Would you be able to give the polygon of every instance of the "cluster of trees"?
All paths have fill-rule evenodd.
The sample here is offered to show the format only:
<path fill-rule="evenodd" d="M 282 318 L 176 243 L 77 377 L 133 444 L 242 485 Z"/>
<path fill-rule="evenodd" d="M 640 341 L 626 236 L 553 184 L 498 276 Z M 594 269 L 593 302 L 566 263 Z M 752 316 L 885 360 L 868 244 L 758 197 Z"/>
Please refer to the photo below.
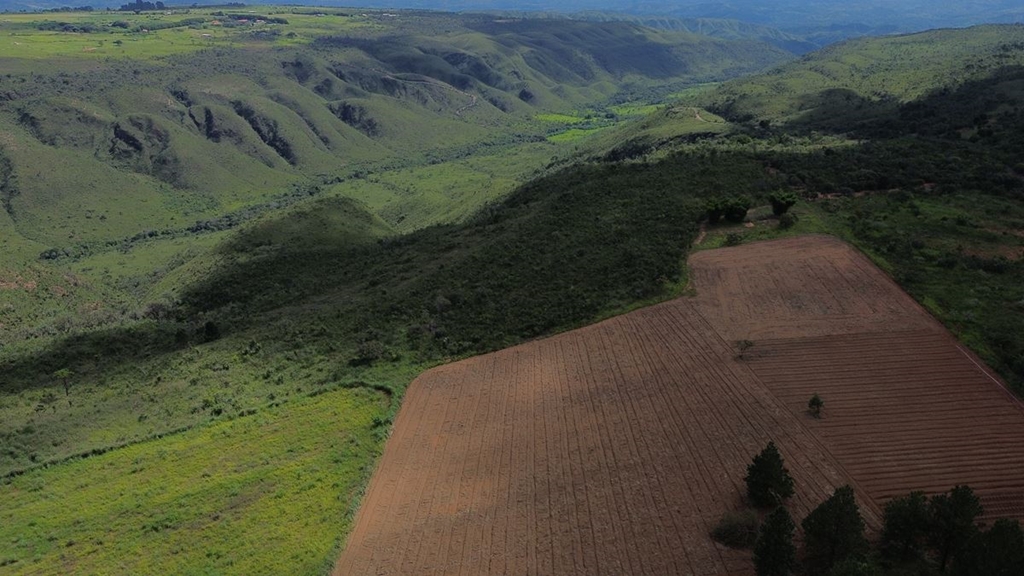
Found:
<path fill-rule="evenodd" d="M 139 12 L 143 11 L 164 10 L 166 7 L 163 1 L 150 2 L 141 0 L 136 0 L 135 2 L 122 5 L 119 7 L 119 11 Z"/>
<path fill-rule="evenodd" d="M 58 7 L 42 10 L 42 12 L 49 13 L 74 12 L 90 12 L 94 10 L 93 6 L 87 5 L 83 6 L 64 6 Z"/>
<path fill-rule="evenodd" d="M 705 216 L 709 223 L 716 224 L 722 220 L 735 223 L 743 222 L 754 201 L 748 195 L 736 195 L 734 196 L 710 198 L 705 203 Z M 773 214 L 781 219 L 798 201 L 798 196 L 791 191 L 778 190 L 768 194 L 767 199 L 772 207 Z"/>
<path fill-rule="evenodd" d="M 44 21 L 36 25 L 39 31 L 52 31 L 72 33 L 96 33 L 102 29 L 94 24 L 84 22 L 74 23 L 50 21 Z"/>
<path fill-rule="evenodd" d="M 720 222 L 723 218 L 727 221 L 737 223 L 742 222 L 746 217 L 747 213 L 753 202 L 749 196 L 739 195 L 730 197 L 708 199 L 706 206 L 706 216 L 709 223 L 714 224 Z"/>
<path fill-rule="evenodd" d="M 1024 574 L 1024 532 L 1016 520 L 999 519 L 988 529 L 978 528 L 977 521 L 983 512 L 979 499 L 969 486 L 957 486 L 947 493 L 926 497 L 923 492 L 915 492 L 889 501 L 884 510 L 884 524 L 877 547 L 873 550 L 865 535 L 865 527 L 851 486 L 842 486 L 800 522 L 804 540 L 803 559 L 808 574 L 872 576 L 913 565 L 921 573 L 951 573 L 957 576 L 987 576 Z M 752 545 L 756 571 L 759 576 L 786 576 L 799 569 L 797 550 L 794 540 L 797 525 L 783 503 L 794 495 L 794 482 L 777 447 L 772 442 L 752 460 L 745 478 L 748 501 L 759 509 L 772 509 L 756 529 L 750 529 L 758 517 L 752 513 L 727 515 L 712 536 L 729 545 Z"/>

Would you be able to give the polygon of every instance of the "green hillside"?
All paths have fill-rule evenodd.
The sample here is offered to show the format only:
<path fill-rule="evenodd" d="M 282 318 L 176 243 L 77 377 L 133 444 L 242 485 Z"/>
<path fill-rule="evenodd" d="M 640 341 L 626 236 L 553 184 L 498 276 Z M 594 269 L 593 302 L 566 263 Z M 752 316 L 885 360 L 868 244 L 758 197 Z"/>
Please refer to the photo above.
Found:
<path fill-rule="evenodd" d="M 408 383 L 425 368 L 577 326 L 687 291 L 685 260 L 689 250 L 807 232 L 829 232 L 853 241 L 1017 388 L 1024 391 L 1024 316 L 1022 114 L 1017 103 L 1024 77 L 1016 66 L 1020 31 L 1012 26 L 936 32 L 919 43 L 900 37 L 851 42 L 757 76 L 729 82 L 728 77 L 784 59 L 762 44 L 728 42 L 610 23 L 533 21 L 404 12 L 394 16 L 268 8 L 263 16 L 288 20 L 276 34 L 253 36 L 255 25 L 220 30 L 210 22 L 159 29 L 211 35 L 212 48 L 132 33 L 163 55 L 121 60 L 80 51 L 80 31 L 62 57 L 41 58 L 33 71 L 19 58 L 0 82 L 0 193 L 0 299 L 0 502 L 0 567 L 6 573 L 321 573 L 330 568 Z M 887 86 L 882 106 L 848 106 L 845 99 L 819 99 L 822 91 Z M 726 201 L 750 206 L 744 222 L 709 222 L 708 212 Z M 772 216 L 769 199 L 791 193 L 798 200 L 786 219 Z M 824 61 L 851 74 L 820 75 Z M 817 102 L 811 116 L 798 108 L 807 99 Z M 900 87 L 901 69 L 917 74 Z"/>
<path fill-rule="evenodd" d="M 781 188 L 809 200 L 806 210 L 815 227 L 845 237 L 875 258 L 901 285 L 996 369 L 1020 393 L 1024 393 L 1024 340 L 1018 327 L 1024 324 L 1024 264 L 1024 242 L 1019 231 L 1024 227 L 1024 170 L 1019 153 L 1024 147 L 1024 115 L 1019 104 L 1024 98 L 1024 34 L 1020 26 L 984 26 L 962 30 L 944 30 L 899 37 L 853 40 L 759 75 L 727 83 L 688 99 L 695 106 L 706 105 L 732 121 L 733 134 L 713 147 L 741 150 L 760 160 L 775 182 L 751 182 L 752 189 Z M 746 235 L 762 238 L 767 229 L 755 231 Z"/>
<path fill-rule="evenodd" d="M 329 566 L 409 380 L 433 364 L 573 326 L 647 298 L 680 290 L 682 252 L 695 230 L 696 209 L 690 199 L 653 184 L 623 197 L 632 175 L 596 166 L 582 173 L 555 171 L 577 144 L 577 130 L 621 127 L 667 93 L 761 69 L 789 58 L 784 52 L 753 41 L 734 42 L 619 23 L 561 22 L 433 13 L 227 7 L 134 13 L 95 11 L 4 15 L 0 86 L 0 496 L 0 572 L 316 573 Z"/>
<path fill-rule="evenodd" d="M 681 18 L 664 15 L 638 15 L 614 12 L 585 11 L 569 17 L 595 21 L 625 21 L 653 28 L 686 32 L 731 40 L 756 40 L 765 42 L 785 51 L 800 55 L 816 50 L 824 45 L 810 40 L 804 36 L 783 31 L 772 27 L 739 20 L 719 18 Z"/>
<path fill-rule="evenodd" d="M 966 29 L 937 30 L 908 35 L 851 40 L 829 47 L 777 68 L 766 75 L 730 82 L 700 102 L 726 118 L 737 121 L 802 122 L 841 130 L 872 116 L 891 112 L 899 105 L 925 96 L 936 89 L 952 89 L 966 82 L 983 78 L 996 68 L 1024 64 L 1024 29 L 1019 26 L 982 26 Z"/>
<path fill-rule="evenodd" d="M 536 117 L 543 113 L 600 110 L 614 98 L 650 97 L 663 87 L 727 78 L 780 62 L 786 54 L 753 42 L 731 42 L 648 29 L 625 23 L 562 22 L 409 12 L 390 13 L 263 7 L 260 11 L 210 8 L 157 13 L 73 12 L 10 15 L 0 25 L 13 50 L 4 52 L 0 62 L 10 73 L 0 78 L 0 171 L 5 216 L 2 241 L 13 248 L 1 269 L 4 281 L 44 283 L 47 288 L 16 295 L 18 306 L 4 312 L 2 344 L 125 318 L 150 302 L 173 299 L 174 288 L 165 277 L 214 242 L 207 237 L 314 195 L 343 196 L 362 201 L 399 232 L 463 218 L 502 195 L 560 153 L 558 143 L 544 141 L 552 126 Z"/>
<path fill-rule="evenodd" d="M 24 350 L 4 360 L 3 465 L 11 477 L 0 489 L 8 506 L 0 511 L 1 522 L 19 543 L 2 558 L 15 573 L 49 569 L 62 558 L 84 566 L 106 566 L 128 554 L 141 571 L 166 564 L 217 571 L 274 573 L 282 554 L 297 555 L 295 535 L 308 542 L 311 556 L 296 556 L 295 570 L 308 574 L 330 561 L 331 545 L 346 527 L 339 519 L 352 511 L 358 494 L 345 487 L 361 485 L 406 385 L 416 373 L 448 358 L 477 353 L 578 324 L 649 298 L 678 292 L 682 286 L 680 263 L 696 230 L 698 207 L 660 175 L 647 180 L 650 169 L 591 168 L 555 174 L 525 187 L 462 225 L 433 226 L 398 238 L 378 236 L 388 229 L 353 201 L 325 199 L 253 225 L 220 246 L 197 271 L 179 306 L 147 309 L 145 319 Z M 294 456 L 281 459 L 263 443 L 289 442 L 286 432 L 269 428 L 240 439 L 228 430 L 279 418 L 318 418 L 309 424 L 341 438 L 362 438 L 348 451 L 335 444 L 319 447 L 284 476 L 277 470 Z M 95 508 L 88 521 L 69 529 L 32 520 L 57 499 L 68 498 L 68 482 L 95 492 L 109 487 L 112 468 L 147 478 L 147 483 L 125 487 L 115 509 Z M 334 420 L 327 414 L 304 415 L 310 394 L 340 403 L 352 388 L 396 400 L 385 410 L 366 408 L 360 421 Z M 235 466 L 212 468 L 204 463 L 228 444 L 196 439 L 198 434 L 221 434 L 237 453 L 258 452 L 260 462 L 237 464 L 270 476 L 239 475 Z M 293 498 L 314 489 L 324 508 L 292 524 L 297 510 L 273 512 Z M 146 486 L 180 483 L 199 474 L 206 489 L 179 493 L 156 492 Z M 215 530 L 217 540 L 203 539 L 204 557 L 179 556 L 167 537 L 185 546 Z M 198 461 L 188 467 L 165 465 L 185 449 Z M 262 566 L 238 557 L 238 549 L 275 558 Z M 308 231 L 328 222 L 331 233 L 311 238 Z M 69 392 L 64 390 L 61 369 L 71 370 Z M 255 551 L 244 542 L 266 541 L 266 549 Z M 119 521 L 112 527 L 101 519 L 116 512 Z M 64 539 L 87 543 L 69 550 Z M 124 506 L 147 512 L 120 513 Z"/>

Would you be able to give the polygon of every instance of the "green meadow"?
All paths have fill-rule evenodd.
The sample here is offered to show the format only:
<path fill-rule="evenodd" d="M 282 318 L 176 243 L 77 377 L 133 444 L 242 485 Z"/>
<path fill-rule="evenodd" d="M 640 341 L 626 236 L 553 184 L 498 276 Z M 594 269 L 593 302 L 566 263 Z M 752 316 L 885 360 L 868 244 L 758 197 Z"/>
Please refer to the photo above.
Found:
<path fill-rule="evenodd" d="M 0 538 L 4 543 L 0 561 L 4 574 L 74 573 L 91 574 L 222 573 L 311 574 L 328 568 L 359 500 L 362 487 L 381 448 L 382 424 L 391 409 L 389 397 L 370 389 L 336 389 L 283 406 L 263 408 L 253 414 L 126 446 L 115 451 L 20 475 L 0 485 Z"/>
<path fill-rule="evenodd" d="M 243 47 L 253 49 L 302 45 L 322 35 L 378 26 L 373 15 L 346 15 L 331 9 L 316 11 L 305 9 L 299 14 L 296 8 L 261 6 L 249 7 L 175 9 L 164 12 L 99 11 L 34 14 L 0 14 L 0 44 L 4 58 L 37 60 L 62 59 L 152 59 L 220 47 Z"/>

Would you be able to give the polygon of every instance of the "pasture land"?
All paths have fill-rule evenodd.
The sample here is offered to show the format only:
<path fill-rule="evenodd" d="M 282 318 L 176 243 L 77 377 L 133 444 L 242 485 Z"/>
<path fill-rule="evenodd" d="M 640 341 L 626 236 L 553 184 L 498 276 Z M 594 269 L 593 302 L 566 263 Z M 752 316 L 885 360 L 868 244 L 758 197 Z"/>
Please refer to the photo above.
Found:
<path fill-rule="evenodd" d="M 353 14 L 327 9 L 318 10 L 296 7 L 239 7 L 225 8 L 175 8 L 164 11 L 141 12 L 105 10 L 81 12 L 29 13 L 7 13 L 0 15 L 1 51 L 5 58 L 44 61 L 115 59 L 150 59 L 214 48 L 243 47 L 259 49 L 307 44 L 317 37 L 342 31 L 373 30 L 381 27 L 381 15 L 371 11 Z"/>
<path fill-rule="evenodd" d="M 368 389 L 336 390 L 281 406 L 269 407 L 247 416 L 219 422 L 49 468 L 32 470 L 0 484 L 0 571 L 4 574 L 311 574 L 321 570 L 336 545 L 337 535 L 346 529 L 381 443 L 379 422 L 390 410 L 387 396 Z"/>
<path fill-rule="evenodd" d="M 914 302 L 852 248 L 829 237 L 809 236 L 697 253 L 691 260 L 696 298 L 677 299 L 570 332 L 431 370 L 412 383 L 334 574 L 378 573 L 751 574 L 748 553 L 718 547 L 707 534 L 724 512 L 742 507 L 745 466 L 770 439 L 778 444 L 796 481 L 797 493 L 789 506 L 797 519 L 805 515 L 838 485 L 853 484 L 870 530 L 878 529 L 881 507 L 889 497 L 917 488 L 934 494 L 962 482 L 976 487 L 991 514 L 1021 518 L 1023 512 L 1009 504 L 1024 488 L 1020 472 L 1024 449 L 1011 443 L 1012 436 L 1024 423 L 1024 409 L 989 373 Z M 818 420 L 805 413 L 806 401 L 816 391 L 826 400 L 825 418 Z M 737 340 L 753 343 L 741 352 Z"/>

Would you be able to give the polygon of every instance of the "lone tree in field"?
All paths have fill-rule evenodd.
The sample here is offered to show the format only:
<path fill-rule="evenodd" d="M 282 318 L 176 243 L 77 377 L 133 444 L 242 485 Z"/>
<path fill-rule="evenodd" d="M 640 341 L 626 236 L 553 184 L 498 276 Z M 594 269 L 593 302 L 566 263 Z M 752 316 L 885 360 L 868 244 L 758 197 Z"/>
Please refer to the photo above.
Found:
<path fill-rule="evenodd" d="M 811 415 L 816 418 L 821 418 L 821 411 L 824 407 L 824 403 L 820 396 L 816 392 L 810 399 L 808 403 L 808 410 Z"/>
<path fill-rule="evenodd" d="M 884 521 L 880 541 L 880 549 L 883 557 L 888 560 L 903 561 L 918 556 L 923 550 L 923 544 L 928 535 L 930 519 L 928 503 L 923 492 L 912 492 L 906 496 L 895 498 L 887 503 L 884 510 Z"/>
<path fill-rule="evenodd" d="M 737 341 L 737 348 L 739 352 L 736 359 L 744 359 L 744 355 L 747 350 L 754 346 L 754 342 L 745 339 Z"/>
<path fill-rule="evenodd" d="M 765 449 L 755 457 L 747 469 L 747 474 L 745 478 L 748 498 L 754 506 L 762 508 L 781 505 L 784 501 L 794 494 L 794 481 L 785 467 L 781 455 L 773 442 L 769 442 Z"/>
<path fill-rule="evenodd" d="M 74 374 L 70 369 L 66 368 L 62 368 L 54 372 L 54 377 L 62 381 L 62 382 L 66 397 L 70 396 L 70 381 Z"/>
<path fill-rule="evenodd" d="M 940 494 L 932 497 L 929 502 L 930 520 L 931 527 L 929 541 L 938 554 L 941 572 L 945 572 L 949 560 L 958 553 L 976 532 L 975 520 L 984 512 L 978 498 L 969 486 L 958 485 L 947 494 Z"/>
<path fill-rule="evenodd" d="M 844 486 L 835 490 L 834 494 L 808 515 L 801 524 L 804 532 L 806 559 L 812 574 L 827 574 L 839 561 L 859 555 L 867 550 L 868 544 L 864 534 L 865 526 L 855 499 L 853 489 L 849 486 Z"/>
<path fill-rule="evenodd" d="M 780 505 L 770 514 L 766 518 L 760 528 L 753 552 L 755 568 L 758 576 L 788 576 L 796 566 L 796 549 L 793 543 L 795 524 L 787 510 Z"/>

